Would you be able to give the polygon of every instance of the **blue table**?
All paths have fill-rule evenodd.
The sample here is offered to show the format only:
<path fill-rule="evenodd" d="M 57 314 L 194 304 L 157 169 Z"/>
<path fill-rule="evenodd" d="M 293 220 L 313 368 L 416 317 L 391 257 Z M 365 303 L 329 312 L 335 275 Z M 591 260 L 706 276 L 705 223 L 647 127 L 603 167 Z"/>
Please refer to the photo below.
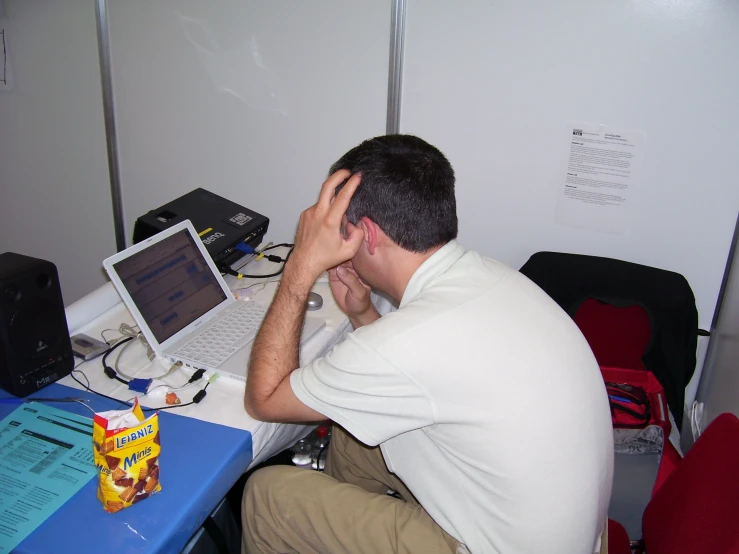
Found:
<path fill-rule="evenodd" d="M 19 545 L 13 552 L 41 554 L 61 552 L 126 554 L 131 553 L 179 553 L 206 518 L 244 472 L 252 459 L 252 437 L 249 432 L 160 411 L 159 416 L 162 451 L 160 457 L 162 492 L 115 514 L 105 512 L 96 496 L 97 480 L 93 479 Z M 87 400 L 90 407 L 97 412 L 126 408 L 121 403 L 59 384 L 52 384 L 30 397 L 58 398 L 73 397 Z M 78 403 L 48 403 L 56 408 L 92 418 L 92 413 Z M 0 404 L 0 418 L 4 418 L 16 408 L 18 404 Z M 0 389 L 0 398 L 13 397 Z"/>

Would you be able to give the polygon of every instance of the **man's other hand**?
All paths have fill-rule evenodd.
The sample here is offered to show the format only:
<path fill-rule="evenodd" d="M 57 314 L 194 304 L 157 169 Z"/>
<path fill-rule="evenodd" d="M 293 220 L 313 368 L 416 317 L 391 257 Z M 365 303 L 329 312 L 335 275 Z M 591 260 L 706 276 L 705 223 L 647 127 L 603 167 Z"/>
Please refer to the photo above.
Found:
<path fill-rule="evenodd" d="M 370 296 L 371 288 L 363 282 L 354 269 L 351 261 L 348 261 L 338 266 L 330 269 L 328 273 L 329 277 L 329 281 L 332 293 L 339 307 L 352 319 L 361 319 L 368 311 L 373 310 Z"/>
<path fill-rule="evenodd" d="M 340 170 L 333 174 L 323 183 L 317 204 L 302 212 L 295 241 L 295 247 L 286 268 L 292 266 L 294 271 L 311 280 L 311 284 L 324 271 L 337 266 L 353 258 L 360 247 L 364 236 L 360 228 L 351 225 L 346 235 L 342 235 L 341 228 L 342 221 L 352 196 L 359 185 L 361 178 L 359 174 L 352 175 L 346 170 Z M 350 179 L 336 196 L 335 189 L 348 178 Z"/>

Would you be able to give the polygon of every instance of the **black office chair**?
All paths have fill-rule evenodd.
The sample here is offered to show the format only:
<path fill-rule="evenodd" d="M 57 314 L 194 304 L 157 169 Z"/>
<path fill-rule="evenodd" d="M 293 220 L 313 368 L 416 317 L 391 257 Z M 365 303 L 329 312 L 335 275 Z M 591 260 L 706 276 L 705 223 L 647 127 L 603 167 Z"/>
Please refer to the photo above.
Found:
<path fill-rule="evenodd" d="M 698 335 L 707 333 L 698 329 L 698 317 L 693 293 L 686 279 L 678 273 L 610 258 L 554 252 L 537 252 L 519 270 L 537 284 L 575 320 L 583 331 L 601 365 L 622 366 L 623 359 L 636 358 L 641 360 L 644 369 L 651 371 L 663 386 L 669 407 L 679 428 L 682 424 L 685 389 L 695 371 L 697 339 Z M 615 326 L 594 324 L 594 318 L 608 317 L 617 312 L 627 315 Z M 629 349 L 639 351 L 630 354 Z"/>

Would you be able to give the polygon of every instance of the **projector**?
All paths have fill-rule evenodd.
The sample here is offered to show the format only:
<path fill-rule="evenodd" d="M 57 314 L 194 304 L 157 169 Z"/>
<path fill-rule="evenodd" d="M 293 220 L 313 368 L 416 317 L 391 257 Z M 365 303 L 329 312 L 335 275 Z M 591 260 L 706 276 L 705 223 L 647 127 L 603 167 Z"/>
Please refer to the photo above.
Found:
<path fill-rule="evenodd" d="M 189 219 L 192 223 L 211 257 L 218 266 L 230 266 L 246 254 L 237 248 L 243 243 L 255 249 L 260 243 L 268 228 L 269 222 L 268 218 L 202 188 L 198 188 L 160 207 L 150 211 L 136 220 L 133 232 L 133 242 L 138 243 L 182 221 Z"/>

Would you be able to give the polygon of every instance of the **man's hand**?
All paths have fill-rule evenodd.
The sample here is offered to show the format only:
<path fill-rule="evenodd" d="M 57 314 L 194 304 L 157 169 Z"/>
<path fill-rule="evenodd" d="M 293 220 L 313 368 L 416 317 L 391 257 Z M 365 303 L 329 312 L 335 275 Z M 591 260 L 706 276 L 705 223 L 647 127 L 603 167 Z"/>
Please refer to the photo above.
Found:
<path fill-rule="evenodd" d="M 349 317 L 355 329 L 372 322 L 380 317 L 372 304 L 370 296 L 371 288 L 363 282 L 354 269 L 351 260 L 329 270 L 329 281 L 332 293 L 338 305 Z"/>
<path fill-rule="evenodd" d="M 353 175 L 339 193 L 335 196 L 335 189 L 352 174 L 346 170 L 340 170 L 333 174 L 323 183 L 318 202 L 301 214 L 295 241 L 295 247 L 286 268 L 292 265 L 291 275 L 299 275 L 313 283 L 322 272 L 339 265 L 353 257 L 360 247 L 363 239 L 363 232 L 359 227 L 351 226 L 346 236 L 342 235 L 341 224 L 349 203 L 361 180 L 358 174 Z"/>

